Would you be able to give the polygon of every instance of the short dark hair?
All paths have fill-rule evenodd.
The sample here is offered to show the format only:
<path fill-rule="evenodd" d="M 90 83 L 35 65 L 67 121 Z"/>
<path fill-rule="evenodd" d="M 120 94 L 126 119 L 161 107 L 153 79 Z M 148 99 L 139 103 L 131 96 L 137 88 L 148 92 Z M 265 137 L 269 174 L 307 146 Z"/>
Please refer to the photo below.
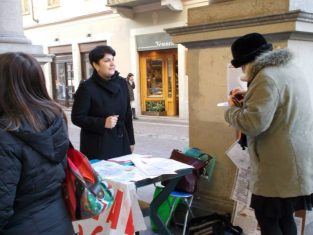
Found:
<path fill-rule="evenodd" d="M 131 73 L 128 73 L 127 78 L 127 80 L 131 77 L 135 75 Z"/>
<path fill-rule="evenodd" d="M 116 54 L 115 50 L 111 47 L 106 45 L 104 46 L 98 46 L 93 49 L 89 52 L 89 61 L 92 67 L 94 62 L 98 64 L 99 60 L 103 58 L 106 55 L 104 54 L 109 54 L 113 56 L 117 55 Z"/>
<path fill-rule="evenodd" d="M 48 94 L 46 87 L 45 78 L 41 66 L 33 56 L 19 52 L 11 52 L 9 53 L 0 54 L 0 115 L 8 130 L 16 129 L 20 127 L 22 121 L 25 120 L 34 130 L 38 131 L 46 129 L 46 122 L 47 120 L 49 124 L 53 122 L 56 117 L 64 114 L 60 105 L 53 101 Z M 46 121 L 42 119 L 42 114 L 44 114 Z"/>

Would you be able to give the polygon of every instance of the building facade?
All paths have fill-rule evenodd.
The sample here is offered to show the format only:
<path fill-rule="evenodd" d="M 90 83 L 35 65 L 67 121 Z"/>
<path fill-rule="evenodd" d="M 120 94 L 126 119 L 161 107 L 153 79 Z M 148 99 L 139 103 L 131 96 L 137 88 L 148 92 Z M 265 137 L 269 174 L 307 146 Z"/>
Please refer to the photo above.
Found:
<path fill-rule="evenodd" d="M 225 153 L 237 137 L 236 131 L 225 124 L 223 108 L 217 107 L 217 103 L 226 101 L 228 88 L 229 66 L 231 58 L 230 46 L 235 39 L 244 34 L 254 32 L 262 33 L 277 48 L 288 48 L 294 52 L 298 63 L 306 74 L 312 74 L 313 30 L 313 2 L 306 0 L 197 0 L 87 0 L 47 1 L 33 0 L 33 5 L 25 8 L 24 23 L 25 35 L 35 43 L 43 45 L 45 52 L 55 55 L 54 61 L 46 72 L 51 93 L 60 102 L 64 102 L 70 105 L 72 97 L 81 80 L 87 79 L 90 74 L 90 67 L 87 60 L 88 51 L 95 46 L 101 44 L 111 45 L 117 52 L 116 60 L 117 68 L 124 77 L 129 71 L 135 74 L 137 87 L 135 91 L 135 98 L 138 110 L 143 113 L 147 110 L 147 105 L 155 103 L 165 107 L 167 115 L 189 119 L 189 134 L 190 146 L 197 147 L 217 157 L 217 163 L 211 183 L 200 179 L 199 194 L 202 200 L 195 203 L 198 208 L 211 208 L 212 210 L 232 212 L 234 204 L 230 197 L 236 174 L 236 168 Z M 313 91 L 313 82 L 309 80 L 310 87 Z"/>
<path fill-rule="evenodd" d="M 186 25 L 188 8 L 208 5 L 208 0 L 118 0 L 51 0 L 47 1 L 35 0 L 22 0 L 24 30 L 25 34 L 33 43 L 42 45 L 45 53 L 53 55 L 53 61 L 46 71 L 48 88 L 51 95 L 62 105 L 70 107 L 73 101 L 73 96 L 81 81 L 89 78 L 93 70 L 88 61 L 88 52 L 98 45 L 110 45 L 116 50 L 117 54 L 115 58 L 117 69 L 124 78 L 130 72 L 134 74 L 136 83 L 135 98 L 137 112 L 143 114 L 156 114 L 156 112 L 161 115 L 174 116 L 184 119 L 188 119 L 188 77 L 186 73 L 186 67 L 187 49 L 180 44 L 174 44 L 169 35 L 165 32 L 165 28 L 177 27 Z"/>

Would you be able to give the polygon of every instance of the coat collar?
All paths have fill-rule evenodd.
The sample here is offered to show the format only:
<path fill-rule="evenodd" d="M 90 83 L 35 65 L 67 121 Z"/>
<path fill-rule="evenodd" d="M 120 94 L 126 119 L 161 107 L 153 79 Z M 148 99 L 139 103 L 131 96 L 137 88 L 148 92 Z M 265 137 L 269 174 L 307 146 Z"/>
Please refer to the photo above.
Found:
<path fill-rule="evenodd" d="M 119 76 L 119 72 L 118 74 L 117 70 L 110 80 L 105 80 L 99 76 L 96 72 L 94 72 L 91 78 L 92 79 L 94 80 L 96 84 L 97 84 L 101 87 L 113 94 L 117 94 L 120 90 L 121 89 L 119 84 L 118 82 Z"/>
<path fill-rule="evenodd" d="M 258 57 L 256 59 L 252 64 L 247 72 L 247 76 L 249 79 L 249 81 L 252 81 L 257 74 L 263 69 L 267 67 L 276 66 L 274 67 L 281 66 L 288 64 L 293 58 L 293 54 L 287 49 L 277 49 L 279 50 L 271 51 L 264 53 Z"/>

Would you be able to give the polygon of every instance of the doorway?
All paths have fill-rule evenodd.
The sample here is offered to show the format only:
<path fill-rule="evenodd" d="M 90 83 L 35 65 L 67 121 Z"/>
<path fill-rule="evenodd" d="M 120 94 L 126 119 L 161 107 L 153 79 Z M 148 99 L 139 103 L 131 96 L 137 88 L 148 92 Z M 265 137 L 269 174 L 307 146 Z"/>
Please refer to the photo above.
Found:
<path fill-rule="evenodd" d="M 54 92 L 53 92 L 55 100 L 62 105 L 68 107 L 72 106 L 73 102 L 73 97 L 75 90 L 74 84 L 73 67 L 72 56 L 71 54 L 69 55 L 56 55 L 52 65 L 53 78 L 54 78 L 53 82 Z"/>
<path fill-rule="evenodd" d="M 140 81 L 141 109 L 143 114 L 147 114 L 152 111 L 157 112 L 161 112 L 165 115 L 170 116 L 175 116 L 179 115 L 178 104 L 179 100 L 178 99 L 178 72 L 177 53 L 177 49 L 168 49 L 170 50 L 149 51 L 139 52 L 140 64 Z"/>

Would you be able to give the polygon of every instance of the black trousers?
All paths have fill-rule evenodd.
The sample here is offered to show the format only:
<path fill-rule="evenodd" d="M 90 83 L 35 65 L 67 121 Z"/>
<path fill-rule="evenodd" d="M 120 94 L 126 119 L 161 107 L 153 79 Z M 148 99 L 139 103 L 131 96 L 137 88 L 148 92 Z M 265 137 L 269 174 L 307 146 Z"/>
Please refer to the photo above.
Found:
<path fill-rule="evenodd" d="M 264 215 L 262 211 L 255 210 L 255 215 L 261 230 L 261 234 L 264 235 L 297 235 L 297 230 L 293 215 L 293 212 L 291 211 L 278 217 L 269 217 L 265 215 Z"/>

